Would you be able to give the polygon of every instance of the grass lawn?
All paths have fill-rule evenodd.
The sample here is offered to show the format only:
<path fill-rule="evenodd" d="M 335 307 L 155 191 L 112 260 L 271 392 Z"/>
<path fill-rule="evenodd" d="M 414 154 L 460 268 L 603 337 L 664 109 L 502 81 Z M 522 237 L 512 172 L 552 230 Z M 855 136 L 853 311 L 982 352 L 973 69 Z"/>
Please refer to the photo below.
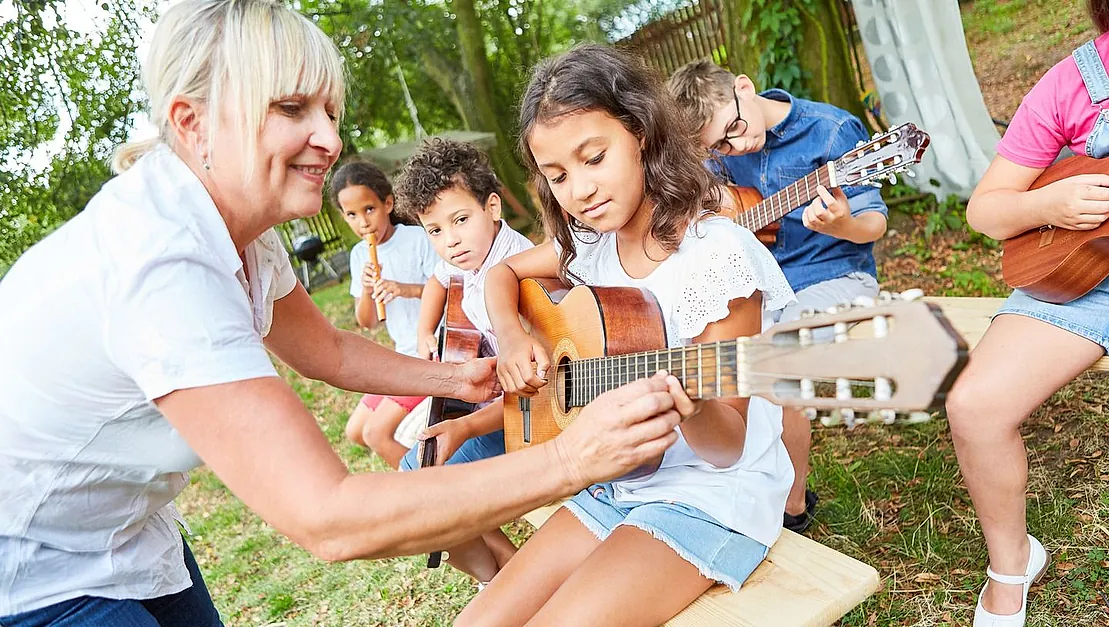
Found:
<path fill-rule="evenodd" d="M 842 625 L 969 625 L 978 589 L 984 580 L 985 548 L 959 474 L 946 422 L 940 418 L 928 424 L 910 426 L 815 429 L 811 485 L 819 492 L 818 523 L 810 535 L 819 541 L 877 567 L 883 579 L 883 590 L 844 618 Z M 250 513 L 208 470 L 200 469 L 178 503 L 196 532 L 190 542 L 227 625 L 447 625 L 476 591 L 467 578 L 450 569 L 425 570 L 422 557 L 327 565 L 288 542 Z M 1053 555 L 1052 568 L 1034 591 L 1028 625 L 1109 625 L 1109 432 L 1105 410 L 1109 380 L 1104 374 L 1086 374 L 1059 392 L 1034 415 L 1023 431 L 1031 460 L 1028 513 L 1031 528 Z M 989 108 L 996 118 L 1009 119 L 1023 94 L 1043 71 L 1090 34 L 1079 0 L 980 0 L 962 5 L 967 39 Z M 882 282 L 889 289 L 920 287 L 935 295 L 1002 295 L 997 243 L 967 233 L 960 206 L 918 202 L 898 204 L 891 215 L 891 232 L 876 248 Z M 283 368 L 283 375 L 301 396 L 340 455 L 354 471 L 387 471 L 381 459 L 343 441 L 342 427 L 358 396 L 304 380 Z M 313 295 L 325 314 L 340 327 L 354 329 L 351 301 L 344 286 L 332 286 Z M 532 531 L 526 523 L 514 523 L 507 530 L 520 541 Z"/>

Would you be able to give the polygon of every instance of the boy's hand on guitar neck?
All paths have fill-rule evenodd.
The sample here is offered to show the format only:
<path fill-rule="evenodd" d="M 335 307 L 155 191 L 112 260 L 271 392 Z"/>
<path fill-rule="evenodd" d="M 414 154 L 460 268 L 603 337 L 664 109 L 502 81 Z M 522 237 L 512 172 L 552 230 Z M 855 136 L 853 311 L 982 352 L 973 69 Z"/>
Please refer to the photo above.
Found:
<path fill-rule="evenodd" d="M 817 197 L 803 210 L 802 221 L 804 226 L 816 232 L 835 237 L 842 229 L 846 221 L 851 218 L 851 211 L 846 195 L 838 188 L 834 188 L 831 192 L 821 184 L 817 188 Z"/>
<path fill-rule="evenodd" d="M 649 378 L 641 379 L 600 395 L 585 407 L 573 422 L 553 442 L 557 455 L 572 482 L 576 485 L 588 485 L 616 478 L 660 457 L 677 439 L 676 427 L 683 419 L 695 413 L 697 407 L 688 397 L 675 377 L 661 372 Z"/>
<path fill-rule="evenodd" d="M 546 375 L 550 365 L 550 360 L 543 346 L 522 329 L 517 332 L 511 333 L 499 340 L 499 359 L 497 374 L 502 387 L 506 392 L 529 397 L 534 396 L 547 382 Z"/>
<path fill-rule="evenodd" d="M 434 361 L 438 361 L 438 343 L 436 337 L 432 335 L 425 335 L 419 334 L 417 340 L 417 353 L 420 358 L 427 360 Z"/>
<path fill-rule="evenodd" d="M 434 438 L 436 449 L 434 458 L 437 465 L 443 465 L 456 452 L 463 442 L 474 436 L 469 432 L 466 421 L 462 418 L 455 418 L 446 420 L 428 427 L 418 435 L 418 439 L 426 444 L 427 440 Z"/>
<path fill-rule="evenodd" d="M 1049 184 L 1032 192 L 1039 196 L 1042 223 L 1072 230 L 1092 230 L 1101 225 L 1109 215 L 1109 175 L 1101 174 L 1082 174 L 1063 179 Z"/>

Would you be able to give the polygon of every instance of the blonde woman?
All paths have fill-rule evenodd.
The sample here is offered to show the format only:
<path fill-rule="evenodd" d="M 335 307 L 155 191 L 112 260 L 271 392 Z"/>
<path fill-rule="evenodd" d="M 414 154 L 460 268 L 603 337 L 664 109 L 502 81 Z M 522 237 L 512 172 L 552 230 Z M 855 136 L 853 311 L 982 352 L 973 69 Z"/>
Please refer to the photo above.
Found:
<path fill-rule="evenodd" d="M 521 453 L 471 464 L 404 474 L 351 475 L 329 446 L 310 413 L 274 370 L 266 349 L 302 374 L 344 389 L 394 395 L 440 395 L 480 401 L 497 393 L 491 359 L 454 367 L 405 357 L 331 326 L 297 283 L 273 225 L 319 212 L 325 175 L 341 152 L 335 124 L 342 112 L 343 79 L 339 53 L 318 27 L 273 0 L 185 0 L 171 7 L 158 24 L 143 76 L 159 138 L 121 149 L 115 164 L 122 173 L 103 187 L 81 214 L 27 252 L 0 283 L 0 478 L 0 623 L 7 627 L 35 625 L 220 625 L 219 617 L 179 528 L 172 501 L 187 483 L 186 471 L 206 462 L 235 494 L 279 531 L 324 560 L 344 560 L 423 552 L 457 544 L 544 503 L 628 471 L 671 445 L 678 417 L 676 380 L 660 375 L 599 398 L 560 439 Z"/>

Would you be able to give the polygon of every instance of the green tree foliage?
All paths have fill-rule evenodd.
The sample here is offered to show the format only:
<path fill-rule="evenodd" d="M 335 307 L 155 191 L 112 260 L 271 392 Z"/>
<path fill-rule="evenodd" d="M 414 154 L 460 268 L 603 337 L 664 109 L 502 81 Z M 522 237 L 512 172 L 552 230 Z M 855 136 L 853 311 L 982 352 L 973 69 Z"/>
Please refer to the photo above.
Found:
<path fill-rule="evenodd" d="M 139 65 L 135 50 L 146 9 L 134 0 L 103 0 L 97 25 L 88 32 L 77 32 L 64 23 L 65 0 L 15 0 L 15 18 L 0 22 L 0 274 L 28 247 L 81 210 L 110 175 L 108 161 L 115 146 L 124 141 L 142 104 L 138 97 Z"/>

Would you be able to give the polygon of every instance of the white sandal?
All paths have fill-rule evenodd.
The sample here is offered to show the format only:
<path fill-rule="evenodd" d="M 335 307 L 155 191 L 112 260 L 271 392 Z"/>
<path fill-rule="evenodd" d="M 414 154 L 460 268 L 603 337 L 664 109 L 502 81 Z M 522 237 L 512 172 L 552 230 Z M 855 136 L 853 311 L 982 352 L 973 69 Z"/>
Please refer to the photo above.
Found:
<path fill-rule="evenodd" d="M 990 579 L 1002 584 L 1023 585 L 1023 598 L 1021 608 L 1017 613 L 1009 615 L 999 615 L 989 612 L 983 608 L 982 599 L 985 589 L 985 585 L 979 596 L 974 619 L 973 627 L 1023 627 L 1025 624 L 1028 592 L 1031 585 L 1039 580 L 1046 572 L 1049 561 L 1046 551 L 1040 542 L 1032 536 L 1028 534 L 1029 546 L 1029 557 L 1025 575 L 1004 575 L 996 573 L 991 567 L 987 567 L 987 574 Z"/>

